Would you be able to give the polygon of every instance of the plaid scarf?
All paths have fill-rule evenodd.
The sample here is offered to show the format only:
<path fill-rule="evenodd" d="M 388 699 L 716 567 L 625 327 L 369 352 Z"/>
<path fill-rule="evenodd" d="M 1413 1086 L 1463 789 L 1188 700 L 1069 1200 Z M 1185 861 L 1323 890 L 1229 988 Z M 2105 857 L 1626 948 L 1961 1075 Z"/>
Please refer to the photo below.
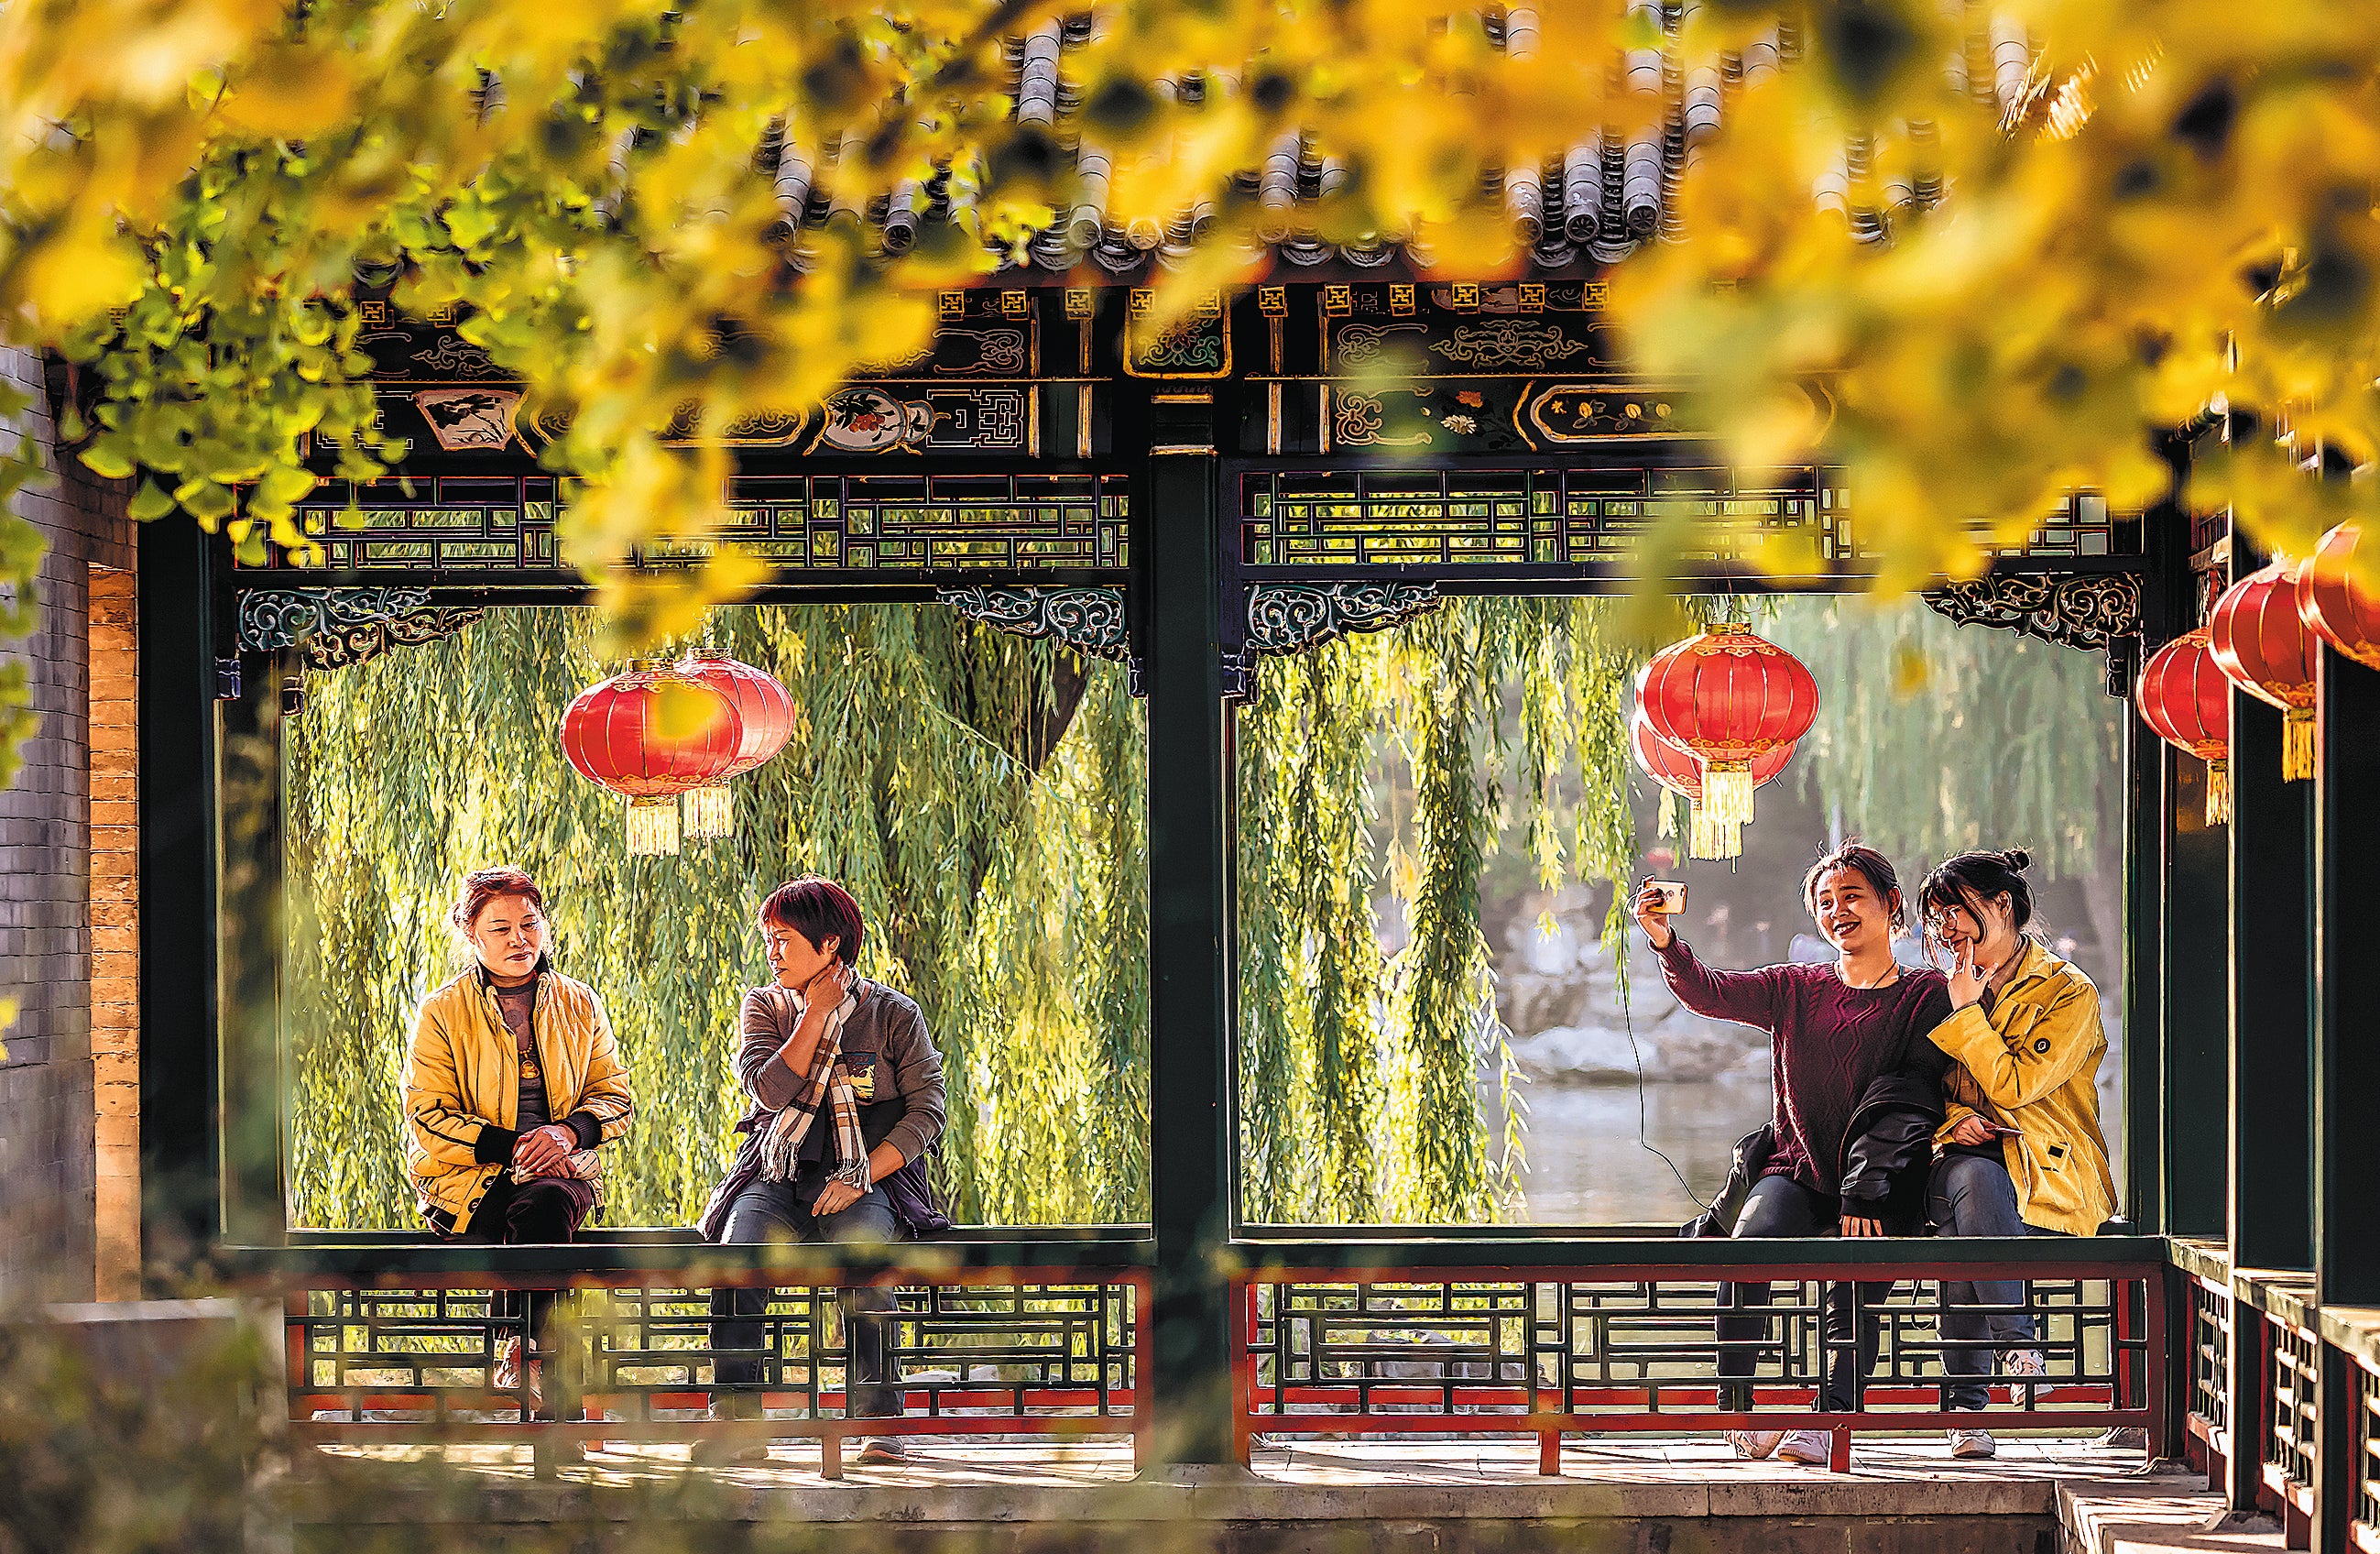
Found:
<path fill-rule="evenodd" d="M 868 1159 L 860 1126 L 857 1101 L 841 1057 L 841 1039 L 846 1023 L 857 1007 L 857 981 L 829 1015 L 810 1068 L 795 1098 L 770 1120 L 760 1151 L 761 1173 L 769 1181 L 783 1182 L 795 1178 L 801 1144 L 822 1108 L 831 1108 L 833 1126 L 831 1177 L 864 1192 L 869 1187 Z M 779 995 L 778 1008 L 789 1041 L 806 1005 L 800 995 L 786 989 L 771 989 Z"/>

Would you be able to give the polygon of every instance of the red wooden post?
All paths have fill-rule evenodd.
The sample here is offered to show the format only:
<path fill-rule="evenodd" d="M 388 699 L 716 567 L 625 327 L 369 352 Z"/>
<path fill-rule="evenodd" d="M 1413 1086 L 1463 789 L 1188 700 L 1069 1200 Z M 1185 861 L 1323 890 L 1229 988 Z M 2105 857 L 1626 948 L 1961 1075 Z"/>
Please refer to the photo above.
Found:
<path fill-rule="evenodd" d="M 304 1318 L 310 1313 L 310 1292 L 300 1288 L 285 1295 L 285 1408 L 292 1420 L 299 1417 L 298 1399 L 311 1389 L 310 1369 L 308 1363 L 309 1344 Z M 286 1319 L 293 1317 L 301 1319 L 293 1324 Z"/>
<path fill-rule="evenodd" d="M 2188 1385 L 2187 1381 L 2177 1382 L 2171 1364 L 2171 1323 L 2176 1314 L 2168 1308 L 2177 1276 L 2169 1269 L 2155 1269 L 2142 1280 L 2146 1310 L 2147 1357 L 2146 1362 L 2147 1392 L 2145 1400 L 2150 1411 L 2148 1443 L 2151 1463 L 2177 1456 L 2176 1419 L 2187 1410 L 2187 1402 L 2177 1411 L 2168 1388 Z"/>
<path fill-rule="evenodd" d="M 1133 1383 L 1133 1416 L 1132 1439 L 1134 1467 L 1136 1475 L 1155 1463 L 1153 1433 L 1155 1423 L 1151 1389 L 1151 1366 L 1153 1360 L 1153 1279 L 1146 1269 L 1127 1276 L 1134 1301 Z"/>
<path fill-rule="evenodd" d="M 1236 1278 L 1236 1297 L 1226 1302 L 1231 1314 L 1228 1338 L 1231 1382 L 1232 1432 L 1234 1460 L 1243 1466 L 1252 1466 L 1253 1432 L 1250 1424 L 1253 1403 L 1255 1358 L 1248 1347 L 1257 1329 L 1257 1283 L 1242 1274 Z M 1276 1377 L 1276 1391 L 1281 1378 Z"/>

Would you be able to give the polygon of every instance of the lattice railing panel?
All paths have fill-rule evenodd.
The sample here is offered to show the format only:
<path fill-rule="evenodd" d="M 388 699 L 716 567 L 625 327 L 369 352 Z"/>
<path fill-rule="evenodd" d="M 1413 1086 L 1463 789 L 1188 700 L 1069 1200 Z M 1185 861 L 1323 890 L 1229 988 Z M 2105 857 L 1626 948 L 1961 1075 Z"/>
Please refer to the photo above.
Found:
<path fill-rule="evenodd" d="M 1725 1303 L 1718 1281 L 1682 1278 L 1674 1281 L 1250 1281 L 1242 1293 L 1252 1422 L 1292 1415 L 1560 1414 L 1585 1419 L 1724 1410 L 1718 1367 L 1719 1317 L 1748 1321 L 1761 1336 L 1724 1342 L 1752 1357 L 1753 1408 L 1815 1411 L 1828 1352 L 1824 1313 L 1830 1294 L 1852 1284 L 1814 1279 L 1774 1281 L 1767 1307 Z M 2047 1373 L 2034 1381 L 1992 1380 L 1994 1402 L 2034 1414 L 2145 1409 L 2148 1346 L 2139 1320 L 2140 1281 L 2052 1278 L 2028 1281 L 2018 1305 L 1969 1308 L 2002 1317 L 2021 1310 L 2032 1318 Z M 1912 1279 L 1871 1286 L 1859 1299 L 1879 1326 L 1879 1354 L 1861 1397 L 1864 1411 L 1930 1413 L 1945 1407 L 1946 1353 L 1990 1349 L 1989 1342 L 1944 1339 L 1942 1284 Z"/>
<path fill-rule="evenodd" d="M 897 1289 L 897 1308 L 868 1318 L 884 1323 L 887 1380 L 900 1387 L 908 1414 L 1129 1419 L 1135 1403 L 1137 1297 L 1131 1284 L 968 1285 Z M 834 1289 L 771 1289 L 759 1315 L 716 1316 L 707 1289 L 587 1288 L 564 1297 L 553 1329 L 555 1372 L 567 1371 L 587 1404 L 615 1419 L 650 1419 L 668 1410 L 702 1409 L 721 1384 L 720 1361 L 758 1362 L 758 1387 L 772 1412 L 808 1419 L 844 1414 L 854 1316 Z M 523 1335 L 525 1321 L 504 1292 L 450 1290 L 313 1290 L 289 1314 L 293 1410 L 310 1421 L 521 1413 L 526 1395 L 495 1387 L 501 1346 Z"/>
<path fill-rule="evenodd" d="M 2229 1342 L 2233 1305 L 2228 1292 L 2192 1279 L 2190 1340 L 2192 1361 L 2190 1412 L 2211 1431 L 2219 1432 L 2228 1428 Z"/>
<path fill-rule="evenodd" d="M 2277 1320 L 2264 1324 L 2272 1337 L 2272 1408 L 2266 1460 L 2277 1469 L 2285 1481 L 2298 1490 L 2310 1491 L 2318 1480 L 2317 1395 L 2321 1367 L 2321 1346 L 2317 1339 Z"/>
<path fill-rule="evenodd" d="M 2358 1536 L 2367 1548 L 2380 1548 L 2380 1374 L 2360 1365 L 2356 1368 L 2358 1415 L 2355 1494 L 2354 1504 Z"/>

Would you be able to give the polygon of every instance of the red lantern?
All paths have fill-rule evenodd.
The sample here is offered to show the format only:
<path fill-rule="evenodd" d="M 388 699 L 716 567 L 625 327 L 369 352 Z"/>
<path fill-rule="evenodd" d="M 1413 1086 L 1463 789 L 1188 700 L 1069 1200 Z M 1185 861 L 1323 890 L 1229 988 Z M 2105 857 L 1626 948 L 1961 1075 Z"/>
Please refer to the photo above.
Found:
<path fill-rule="evenodd" d="M 560 730 L 561 744 L 573 767 L 585 778 L 627 798 L 626 840 L 630 855 L 675 854 L 679 844 L 677 795 L 712 780 L 736 759 L 743 738 L 742 722 L 733 702 L 715 686 L 674 669 L 641 666 L 582 690 L 565 712 Z"/>
<path fill-rule="evenodd" d="M 2300 613 L 2300 588 L 2294 566 L 2277 560 L 2234 584 L 2217 599 L 2207 622 L 2213 659 L 2225 676 L 2241 689 L 2285 711 L 2283 773 L 2287 781 L 2311 780 L 2314 773 L 2314 710 L 2318 638 L 2305 627 Z"/>
<path fill-rule="evenodd" d="M 1715 821 L 1703 801 L 1704 788 L 1701 771 L 1692 756 L 1659 737 L 1653 730 L 1640 704 L 1631 720 L 1632 742 L 1637 764 L 1663 788 L 1687 800 L 1689 806 L 1688 849 L 1691 857 L 1706 859 L 1733 858 L 1741 855 L 1741 824 Z M 1753 767 L 1755 784 L 1764 783 L 1784 770 L 1792 756 L 1794 747 L 1788 745 L 1761 758 Z M 1670 811 L 1664 803 L 1659 835 L 1673 834 Z"/>
<path fill-rule="evenodd" d="M 1819 701 L 1814 677 L 1793 656 L 1735 623 L 1720 623 L 1653 656 L 1640 680 L 1640 705 L 1655 734 L 1694 758 L 1703 773 L 1706 803 L 1718 821 L 1741 825 L 1754 819 L 1755 762 L 1795 743 L 1813 724 Z"/>
<path fill-rule="evenodd" d="M 680 671 L 721 691 L 735 707 L 741 720 L 743 736 L 735 760 L 713 780 L 686 793 L 686 832 L 696 837 L 721 837 L 731 833 L 733 822 L 732 795 L 724 781 L 757 768 L 782 751 L 791 734 L 793 707 L 790 697 L 781 682 L 764 672 L 724 654 L 697 650 L 676 666 Z"/>
<path fill-rule="evenodd" d="M 2354 562 L 2360 540 L 2360 526 L 2350 522 L 2337 526 L 2322 538 L 2313 554 L 2300 569 L 2300 614 L 2303 623 L 2344 655 L 2368 667 L 2380 668 L 2380 597 L 2355 577 Z"/>
<path fill-rule="evenodd" d="M 2135 691 L 2140 714 L 2159 737 L 2207 763 L 2206 824 L 2228 824 L 2232 811 L 2228 773 L 2230 684 L 2214 662 L 2207 628 L 2201 627 L 2160 648 L 2143 665 Z"/>

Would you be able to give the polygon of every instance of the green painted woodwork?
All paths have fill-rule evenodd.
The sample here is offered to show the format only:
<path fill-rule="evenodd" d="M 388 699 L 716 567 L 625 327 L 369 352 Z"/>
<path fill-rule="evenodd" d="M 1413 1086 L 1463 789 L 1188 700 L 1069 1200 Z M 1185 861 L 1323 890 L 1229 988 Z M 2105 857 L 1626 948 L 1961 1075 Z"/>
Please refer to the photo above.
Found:
<path fill-rule="evenodd" d="M 1235 1460 L 1229 1423 L 1230 1303 L 1215 1260 L 1231 1230 L 1233 1127 L 1230 859 L 1226 803 L 1231 711 L 1221 698 L 1220 546 L 1211 403 L 1187 395 L 1159 399 L 1150 406 L 1148 693 L 1151 1050 L 1151 1204 L 1155 1245 L 1153 1405 L 1166 1421 L 1158 1451 L 1172 1463 L 1216 1463 Z"/>
<path fill-rule="evenodd" d="M 140 662 L 140 1074 L 141 1119 L 140 1140 L 144 1254 L 161 1276 L 203 1250 L 224 1230 L 219 1174 L 219 1054 L 216 947 L 216 591 L 228 558 L 221 542 L 188 523 L 159 523 L 138 530 L 138 633 Z"/>
<path fill-rule="evenodd" d="M 2234 688 L 2232 715 L 2231 934 L 2230 982 L 2229 1232 L 2234 1268 L 2298 1269 L 2311 1268 L 2312 1151 L 2311 1068 L 2313 926 L 2311 902 L 2313 783 L 2281 780 L 2282 712 Z"/>
<path fill-rule="evenodd" d="M 2227 1234 L 2228 1156 L 2214 1121 L 2228 1116 L 2229 1090 L 2230 839 L 2228 827 L 2208 827 L 2204 820 L 2206 767 L 2187 755 L 2166 758 L 2175 778 L 2162 872 L 2165 907 L 2161 940 L 2163 1059 L 2161 1153 L 2165 1201 L 2163 1227 L 2169 1234 L 2222 1238 Z"/>
<path fill-rule="evenodd" d="M 2380 1088 L 2380 982 L 2373 976 L 2374 862 L 2380 853 L 2380 673 L 2326 649 L 2323 654 L 2319 739 L 2320 783 L 2316 822 L 2314 1197 L 2313 1266 L 2322 1304 L 2380 1306 L 2380 1236 L 2374 1233 L 2374 1200 L 2380 1184 L 2380 1127 L 2374 1127 L 2374 1109 Z"/>
<path fill-rule="evenodd" d="M 216 941 L 224 998 L 220 1012 L 222 1064 L 221 1196 L 225 1235 L 234 1240 L 260 1240 L 280 1234 L 285 1221 L 280 1145 L 286 1125 L 280 1041 L 284 840 L 281 784 L 281 686 L 284 664 L 295 674 L 296 655 L 253 654 L 244 656 L 239 696 L 217 701 L 221 912 Z"/>

